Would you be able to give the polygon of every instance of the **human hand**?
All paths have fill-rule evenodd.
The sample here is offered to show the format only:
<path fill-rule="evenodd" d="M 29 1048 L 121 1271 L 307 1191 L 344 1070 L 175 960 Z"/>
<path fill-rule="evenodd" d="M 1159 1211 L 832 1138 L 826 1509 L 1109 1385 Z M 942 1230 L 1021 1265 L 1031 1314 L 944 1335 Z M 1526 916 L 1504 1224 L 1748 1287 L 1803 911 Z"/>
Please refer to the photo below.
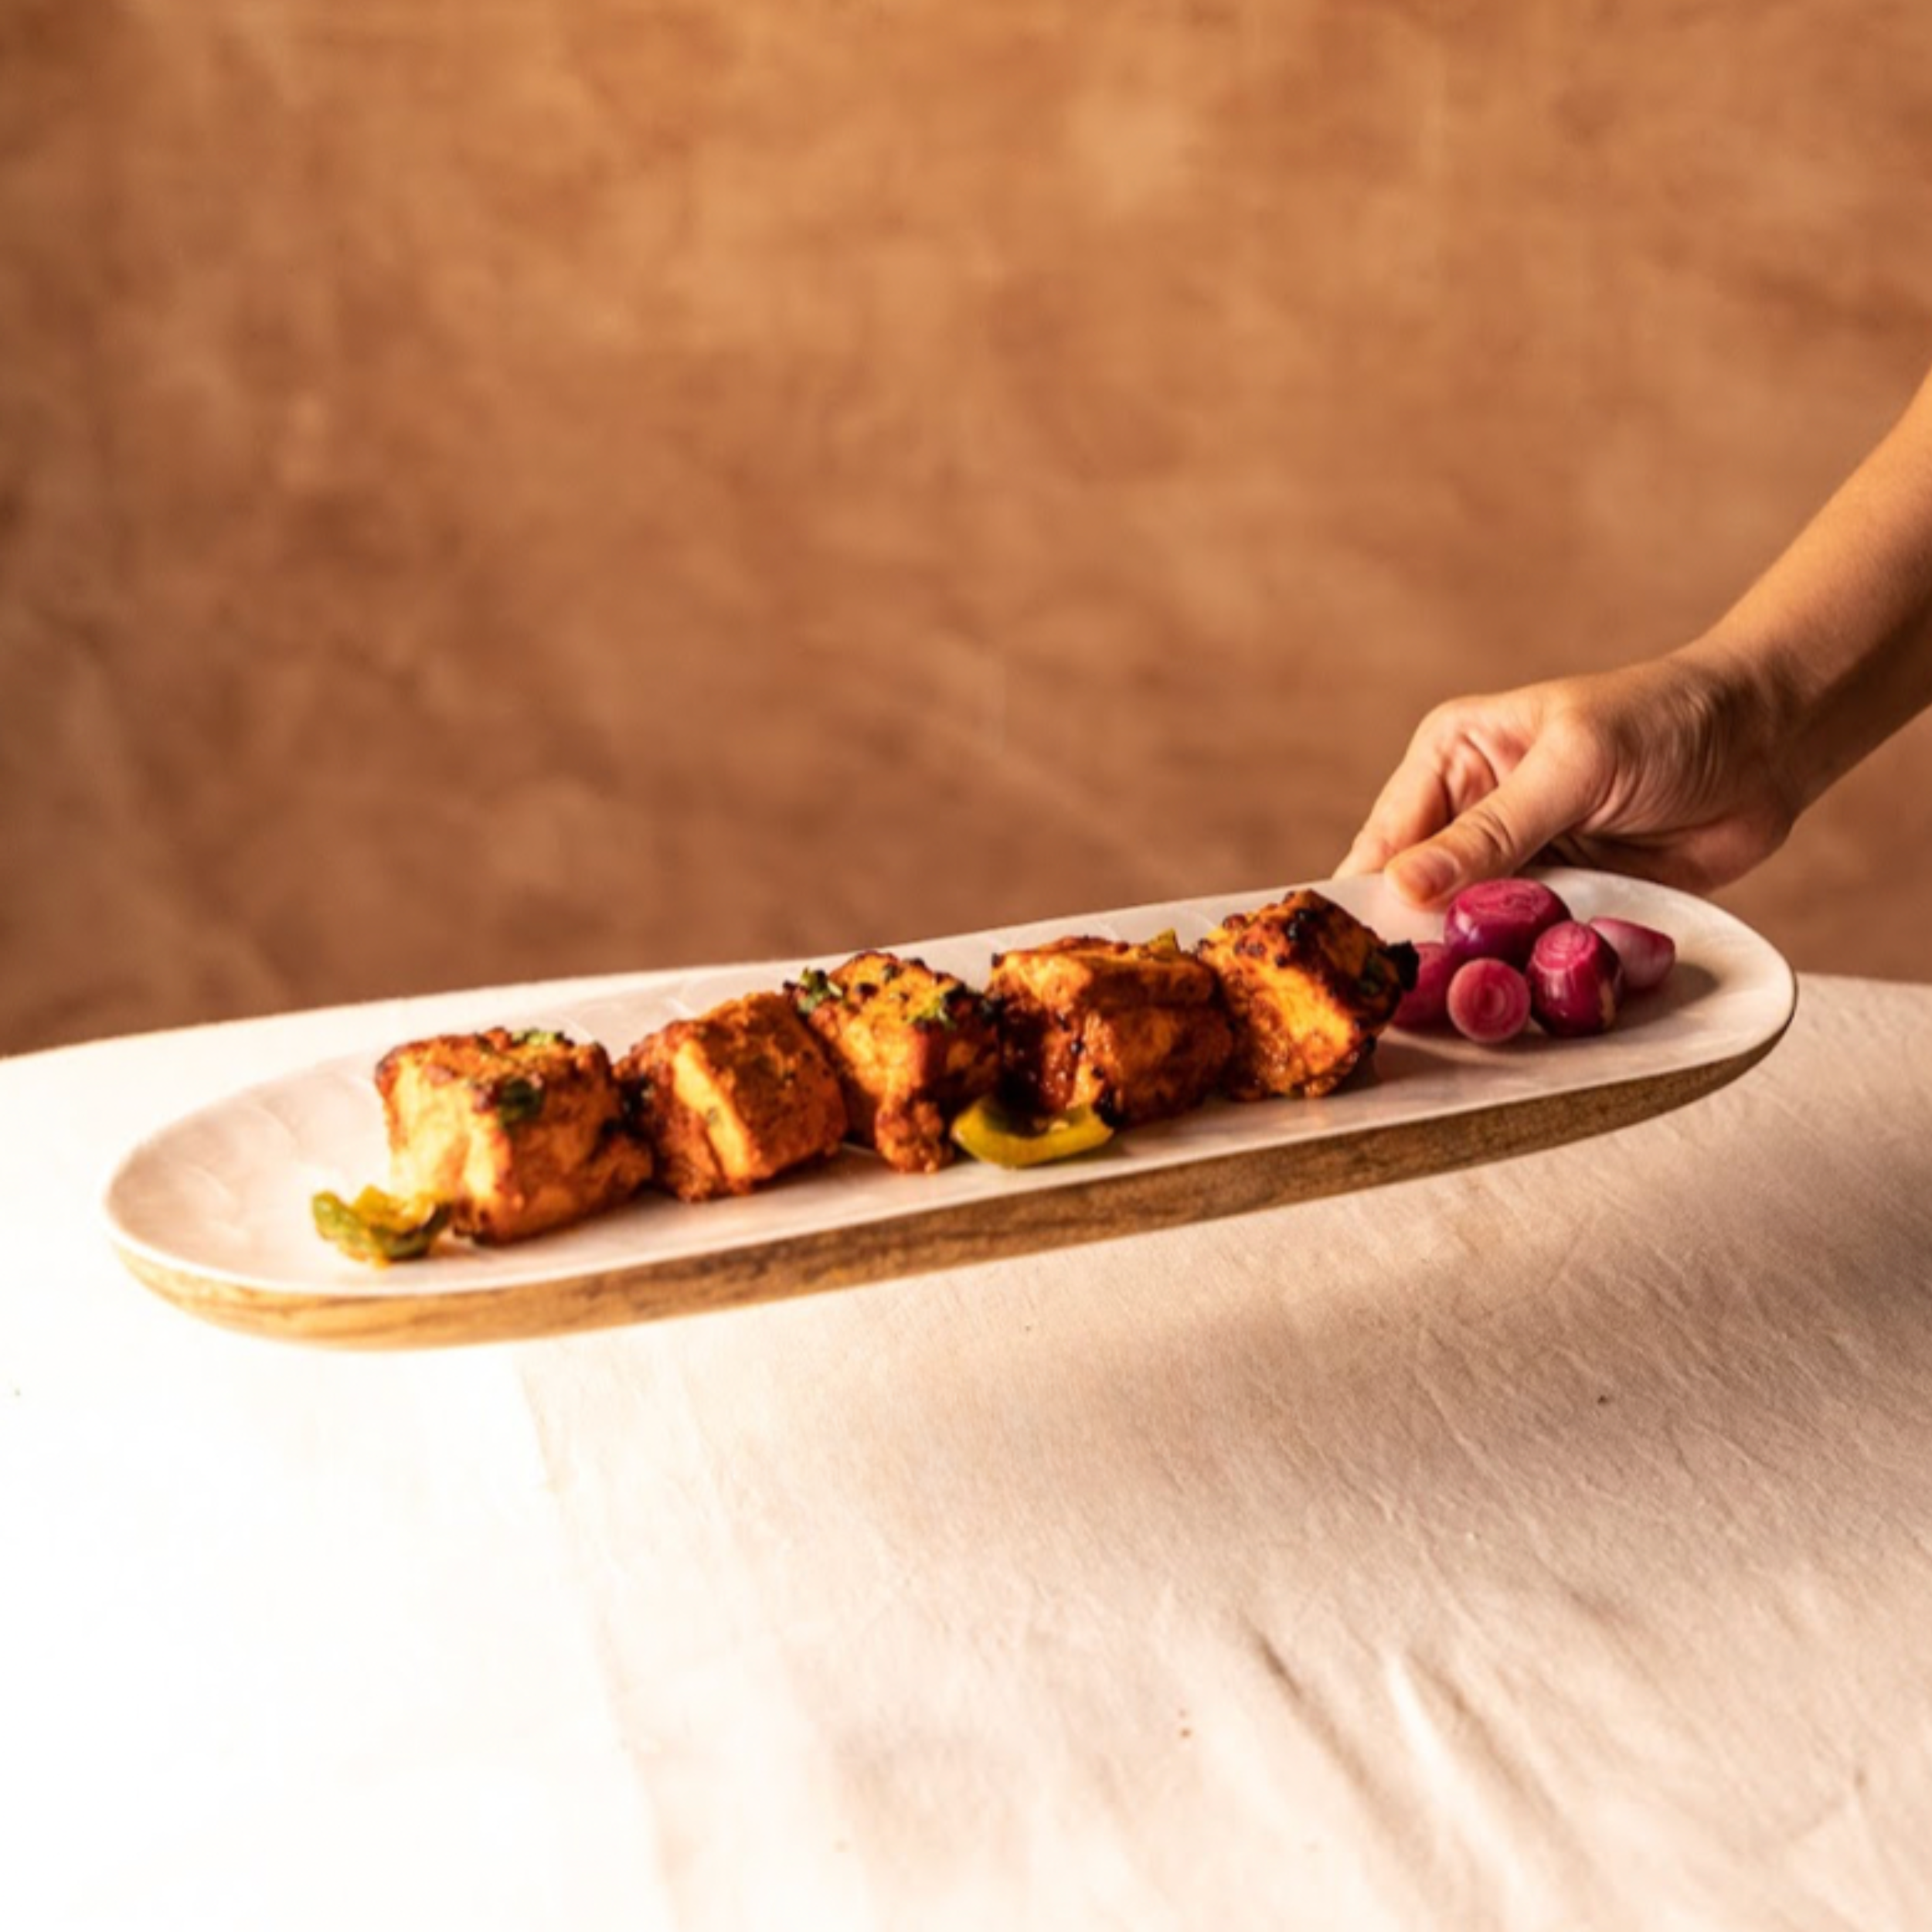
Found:
<path fill-rule="evenodd" d="M 1459 699 L 1436 707 L 1423 721 L 1339 867 L 1340 876 L 1382 869 L 1403 896 L 1420 906 L 1436 907 L 1477 879 L 1510 875 L 1542 855 L 1705 892 L 1736 879 L 1774 852 L 1787 835 L 1801 804 L 1798 783 L 1787 771 L 1769 695 L 1729 662 L 1693 648 L 1672 656 L 1609 672 L 1559 679 L 1497 695 Z"/>

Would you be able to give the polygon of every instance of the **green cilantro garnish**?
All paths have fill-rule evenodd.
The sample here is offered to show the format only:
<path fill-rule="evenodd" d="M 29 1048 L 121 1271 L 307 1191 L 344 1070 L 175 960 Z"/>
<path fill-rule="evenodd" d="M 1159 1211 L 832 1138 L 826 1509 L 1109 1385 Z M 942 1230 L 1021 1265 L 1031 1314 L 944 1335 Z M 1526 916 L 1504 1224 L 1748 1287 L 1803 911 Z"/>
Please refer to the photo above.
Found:
<path fill-rule="evenodd" d="M 841 997 L 841 990 L 831 979 L 828 975 L 819 968 L 804 968 L 794 990 L 794 1003 L 801 1016 L 811 1015 L 820 1005 Z"/>
<path fill-rule="evenodd" d="M 546 1093 L 540 1082 L 517 1076 L 503 1082 L 496 1088 L 495 1098 L 497 1117 L 505 1128 L 514 1128 L 537 1117 L 543 1111 Z"/>
<path fill-rule="evenodd" d="M 936 990 L 929 1002 L 908 1016 L 913 1026 L 938 1026 L 950 1032 L 956 1030 L 957 1022 L 950 1001 L 950 990 L 943 987 Z"/>

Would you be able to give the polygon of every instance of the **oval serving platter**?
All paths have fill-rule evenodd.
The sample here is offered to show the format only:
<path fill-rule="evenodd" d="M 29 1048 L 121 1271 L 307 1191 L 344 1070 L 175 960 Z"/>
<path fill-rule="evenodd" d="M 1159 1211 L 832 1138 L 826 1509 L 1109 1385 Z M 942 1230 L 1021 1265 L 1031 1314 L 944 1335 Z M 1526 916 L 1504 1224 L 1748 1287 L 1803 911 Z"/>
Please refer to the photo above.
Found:
<path fill-rule="evenodd" d="M 427 1260 L 374 1270 L 345 1258 L 313 1232 L 311 1196 L 384 1181 L 388 1164 L 372 1066 L 394 1039 L 197 1109 L 141 1142 L 115 1168 L 103 1199 L 110 1240 L 135 1277 L 184 1310 L 226 1326 L 293 1341 L 376 1348 L 531 1337 L 743 1305 L 1288 1204 L 1507 1158 L 1618 1128 L 1689 1102 L 1737 1077 L 1777 1044 L 1795 1009 L 1795 978 L 1781 955 L 1744 923 L 1701 900 L 1631 879 L 1553 869 L 1542 874 L 1582 918 L 1610 912 L 1659 927 L 1678 940 L 1679 965 L 1662 989 L 1628 1002 L 1615 1029 L 1594 1039 L 1554 1040 L 1532 1030 L 1503 1048 L 1477 1046 L 1451 1034 L 1385 1033 L 1369 1068 L 1328 1097 L 1238 1104 L 1217 1100 L 1181 1120 L 1124 1131 L 1098 1151 L 1056 1165 L 1012 1172 L 961 1160 L 933 1176 L 900 1175 L 856 1148 L 742 1198 L 687 1206 L 655 1192 L 579 1226 L 498 1249 L 447 1243 Z M 525 1011 L 476 1012 L 470 1026 L 547 1026 L 604 1043 L 614 1056 L 657 1026 L 845 956 L 825 960 L 640 975 L 634 985 L 554 1007 L 533 987 Z M 1143 940 L 1169 927 L 1189 947 L 1227 913 L 1278 898 L 1281 889 L 1087 914 L 892 947 L 983 985 L 993 953 L 1076 932 Z M 1376 877 L 1311 883 L 1391 940 L 1433 937 L 1440 922 L 1406 906 Z"/>

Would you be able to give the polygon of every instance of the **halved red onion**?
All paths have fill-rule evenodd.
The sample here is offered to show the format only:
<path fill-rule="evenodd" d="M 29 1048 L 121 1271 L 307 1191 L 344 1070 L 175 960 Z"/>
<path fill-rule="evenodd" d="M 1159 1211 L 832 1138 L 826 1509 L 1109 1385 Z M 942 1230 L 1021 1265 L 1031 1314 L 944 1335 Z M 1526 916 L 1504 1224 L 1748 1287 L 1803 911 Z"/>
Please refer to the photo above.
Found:
<path fill-rule="evenodd" d="M 1535 940 L 1526 974 L 1534 1017 L 1546 1032 L 1562 1037 L 1600 1034 L 1614 1023 L 1624 992 L 1624 974 L 1616 948 L 1591 925 L 1569 920 L 1546 930 Z"/>
<path fill-rule="evenodd" d="M 1501 959 L 1520 969 L 1526 966 L 1536 939 L 1543 932 L 1572 917 L 1561 896 L 1542 883 L 1519 877 L 1481 882 L 1465 888 L 1451 900 L 1444 914 L 1443 942 L 1457 958 L 1489 957 Z"/>
<path fill-rule="evenodd" d="M 1437 1029 L 1447 1022 L 1447 1000 L 1450 983 L 1460 963 L 1439 940 L 1423 940 L 1414 943 L 1417 962 L 1415 981 L 1396 1008 L 1391 1022 L 1396 1027 L 1410 1029 Z"/>
<path fill-rule="evenodd" d="M 1675 943 L 1669 935 L 1644 924 L 1620 917 L 1607 916 L 1593 919 L 1589 923 L 1615 950 L 1622 967 L 1626 990 L 1633 994 L 1652 990 L 1668 978 L 1675 963 Z"/>
<path fill-rule="evenodd" d="M 1524 975 L 1506 961 L 1493 958 L 1478 958 L 1461 962 L 1455 971 L 1447 989 L 1447 1010 L 1453 1026 L 1466 1037 L 1482 1044 L 1498 1044 L 1517 1036 L 1527 1025 L 1531 1015 L 1532 996 Z"/>

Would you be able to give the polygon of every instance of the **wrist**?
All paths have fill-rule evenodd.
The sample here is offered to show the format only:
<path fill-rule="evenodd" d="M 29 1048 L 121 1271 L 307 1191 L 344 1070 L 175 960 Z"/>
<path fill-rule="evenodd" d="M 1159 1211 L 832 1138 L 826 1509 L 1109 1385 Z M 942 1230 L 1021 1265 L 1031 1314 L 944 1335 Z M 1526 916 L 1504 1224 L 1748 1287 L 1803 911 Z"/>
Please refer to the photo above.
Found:
<path fill-rule="evenodd" d="M 1819 731 L 1819 693 L 1801 655 L 1787 651 L 1772 638 L 1745 634 L 1722 624 L 1672 655 L 1672 660 L 1688 677 L 1706 723 L 1707 742 L 1726 747 L 1726 755 L 1740 772 L 1754 770 L 1791 820 L 1796 820 L 1840 774 L 1825 755 Z"/>
<path fill-rule="evenodd" d="M 1905 417 L 1763 576 L 1706 636 L 1685 653 L 1757 713 L 1768 735 L 1767 750 L 1801 811 L 1932 701 L 1932 380 Z"/>

